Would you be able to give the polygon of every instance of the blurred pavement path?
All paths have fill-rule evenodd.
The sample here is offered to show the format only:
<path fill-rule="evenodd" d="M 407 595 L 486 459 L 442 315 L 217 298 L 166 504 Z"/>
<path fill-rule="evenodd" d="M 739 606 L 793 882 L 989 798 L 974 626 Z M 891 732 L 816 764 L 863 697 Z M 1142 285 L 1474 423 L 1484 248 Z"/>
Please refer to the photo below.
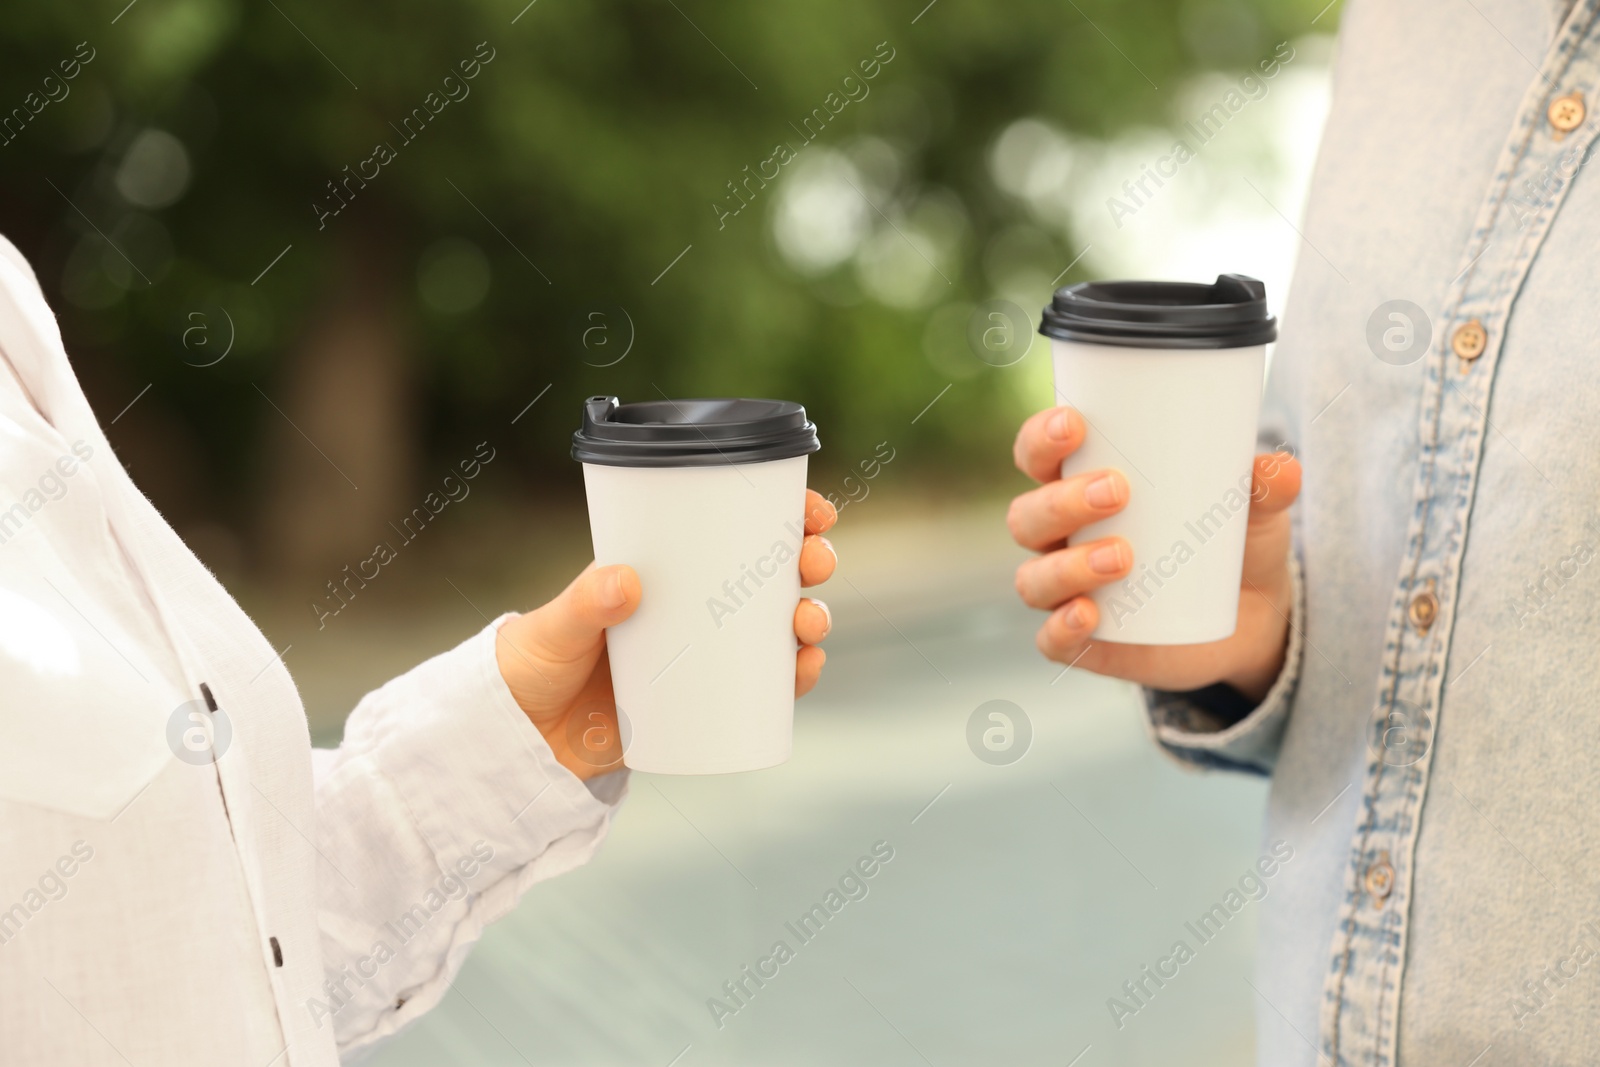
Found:
<path fill-rule="evenodd" d="M 795 755 L 783 768 L 708 779 L 637 775 L 613 836 L 592 866 L 533 889 L 513 915 L 489 931 L 441 1007 L 367 1061 L 380 1067 L 464 1065 L 919 1065 L 1242 1065 L 1252 1062 L 1254 914 L 1249 907 L 1204 947 L 1184 927 L 1214 905 L 1258 856 L 1262 782 L 1182 771 L 1152 750 L 1131 688 L 1043 661 L 1031 643 L 1038 616 L 1015 601 L 1010 574 L 1022 553 L 1008 542 L 998 503 L 957 512 L 922 509 L 900 513 L 874 498 L 846 510 L 835 538 L 843 566 L 822 592 L 836 615 L 824 683 L 798 706 Z M 981 703 L 1012 700 L 1032 722 L 1032 745 L 1021 760 L 1001 767 L 980 761 L 967 744 L 967 720 Z M 895 855 L 813 939 L 803 945 L 787 929 L 881 840 Z M 1115 1024 L 1106 1002 L 1161 957 L 1181 938 L 1197 952 L 1135 1015 Z M 706 1002 L 758 961 L 782 938 L 795 955 L 719 1028 Z M 442 620 L 417 631 L 414 642 L 373 641 L 399 667 L 452 640 Z M 323 690 L 315 676 L 302 678 L 311 704 Z M 481 624 L 470 611 L 451 617 L 466 627 Z"/>

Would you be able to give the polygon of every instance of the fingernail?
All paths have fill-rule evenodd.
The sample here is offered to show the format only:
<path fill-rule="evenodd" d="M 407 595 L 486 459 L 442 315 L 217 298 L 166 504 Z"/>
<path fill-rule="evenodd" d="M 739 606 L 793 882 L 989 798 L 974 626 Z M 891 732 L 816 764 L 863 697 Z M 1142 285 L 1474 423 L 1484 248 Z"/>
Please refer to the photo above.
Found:
<path fill-rule="evenodd" d="M 1065 621 L 1070 628 L 1076 630 L 1085 628 L 1088 623 L 1088 611 L 1082 601 L 1075 601 L 1069 608 L 1065 617 Z"/>
<path fill-rule="evenodd" d="M 1068 439 L 1071 433 L 1073 412 L 1069 409 L 1063 409 L 1051 417 L 1047 423 L 1047 433 L 1050 438 L 1060 441 Z"/>
<path fill-rule="evenodd" d="M 1108 473 L 1090 483 L 1085 490 L 1085 499 L 1090 506 L 1097 508 L 1109 508 L 1121 503 L 1124 498 L 1122 479 L 1116 475 Z"/>
<path fill-rule="evenodd" d="M 818 535 L 818 541 L 828 552 L 833 558 L 836 566 L 838 561 L 838 555 L 828 538 Z"/>
<path fill-rule="evenodd" d="M 1115 542 L 1095 548 L 1089 553 L 1088 560 L 1091 569 L 1097 573 L 1106 574 L 1116 573 L 1124 568 L 1124 550 L 1121 542 Z"/>
<path fill-rule="evenodd" d="M 599 592 L 599 598 L 602 606 L 608 609 L 615 609 L 626 603 L 627 595 L 623 585 L 621 571 L 612 573 L 602 585 Z"/>
<path fill-rule="evenodd" d="M 831 631 L 833 623 L 830 609 L 826 604 L 820 600 L 813 598 L 806 598 L 814 605 L 822 611 L 825 617 L 825 622 L 823 632 L 823 637 L 826 637 Z"/>

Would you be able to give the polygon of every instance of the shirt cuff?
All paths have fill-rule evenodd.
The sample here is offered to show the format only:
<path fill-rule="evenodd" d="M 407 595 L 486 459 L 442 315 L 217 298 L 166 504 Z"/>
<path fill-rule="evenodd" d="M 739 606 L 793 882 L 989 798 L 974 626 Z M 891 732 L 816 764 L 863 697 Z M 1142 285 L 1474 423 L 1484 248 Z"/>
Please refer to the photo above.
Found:
<path fill-rule="evenodd" d="M 1144 689 L 1148 726 L 1152 739 L 1169 755 L 1184 765 L 1265 775 L 1273 770 L 1296 691 L 1300 673 L 1304 641 L 1304 589 L 1300 563 L 1292 553 L 1289 562 L 1292 592 L 1289 638 L 1284 664 L 1268 693 L 1254 706 L 1236 690 L 1221 684 L 1184 692 Z"/>
<path fill-rule="evenodd" d="M 627 789 L 627 771 L 621 770 L 584 782 L 558 762 L 543 736 L 516 703 L 499 671 L 495 650 L 498 628 L 510 616 L 505 614 L 460 645 L 399 676 L 363 701 L 369 714 L 352 716 L 364 737 L 353 738 L 356 750 L 366 750 L 403 801 L 415 826 L 440 862 L 491 848 L 493 859 L 484 866 L 516 874 L 537 858 L 539 878 L 517 878 L 523 883 L 564 873 L 588 860 L 596 852 Z"/>

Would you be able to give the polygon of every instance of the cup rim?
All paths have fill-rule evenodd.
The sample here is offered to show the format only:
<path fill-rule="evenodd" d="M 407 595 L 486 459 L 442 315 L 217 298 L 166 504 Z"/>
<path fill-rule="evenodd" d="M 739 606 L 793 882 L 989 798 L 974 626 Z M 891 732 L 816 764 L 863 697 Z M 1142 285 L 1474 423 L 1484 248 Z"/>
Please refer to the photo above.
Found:
<path fill-rule="evenodd" d="M 585 400 L 581 427 L 573 434 L 572 457 L 579 462 L 630 467 L 707 466 L 768 461 L 807 455 L 821 449 L 815 425 L 808 420 L 803 406 L 793 401 L 753 398 L 706 398 L 649 400 L 623 404 L 615 396 L 594 396 Z"/>
<path fill-rule="evenodd" d="M 1242 274 L 1220 274 L 1214 283 L 1126 280 L 1080 282 L 1057 290 L 1042 316 L 1039 333 L 1054 339 L 1143 348 L 1206 349 L 1254 346 L 1276 340 L 1276 320 L 1268 313 L 1264 283 Z"/>

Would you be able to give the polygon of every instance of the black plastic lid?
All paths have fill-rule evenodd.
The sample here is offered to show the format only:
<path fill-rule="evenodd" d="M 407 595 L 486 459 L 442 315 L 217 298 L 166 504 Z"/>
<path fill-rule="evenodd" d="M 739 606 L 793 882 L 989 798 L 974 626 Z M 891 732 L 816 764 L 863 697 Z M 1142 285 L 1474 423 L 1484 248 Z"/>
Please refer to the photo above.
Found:
<path fill-rule="evenodd" d="M 1084 282 L 1057 290 L 1050 305 L 1045 309 L 1039 332 L 1048 337 L 1079 342 L 1138 347 L 1207 349 L 1251 346 L 1270 342 L 1276 339 L 1276 320 L 1268 314 L 1263 282 L 1240 274 L 1221 274 L 1213 284 L 1143 281 Z"/>
<path fill-rule="evenodd" d="M 616 397 L 598 396 L 585 400 L 582 426 L 573 436 L 572 458 L 584 463 L 634 467 L 676 467 L 771 461 L 802 456 L 821 449 L 816 430 L 800 404 L 788 401 L 737 398 L 666 400 L 621 404 Z"/>

